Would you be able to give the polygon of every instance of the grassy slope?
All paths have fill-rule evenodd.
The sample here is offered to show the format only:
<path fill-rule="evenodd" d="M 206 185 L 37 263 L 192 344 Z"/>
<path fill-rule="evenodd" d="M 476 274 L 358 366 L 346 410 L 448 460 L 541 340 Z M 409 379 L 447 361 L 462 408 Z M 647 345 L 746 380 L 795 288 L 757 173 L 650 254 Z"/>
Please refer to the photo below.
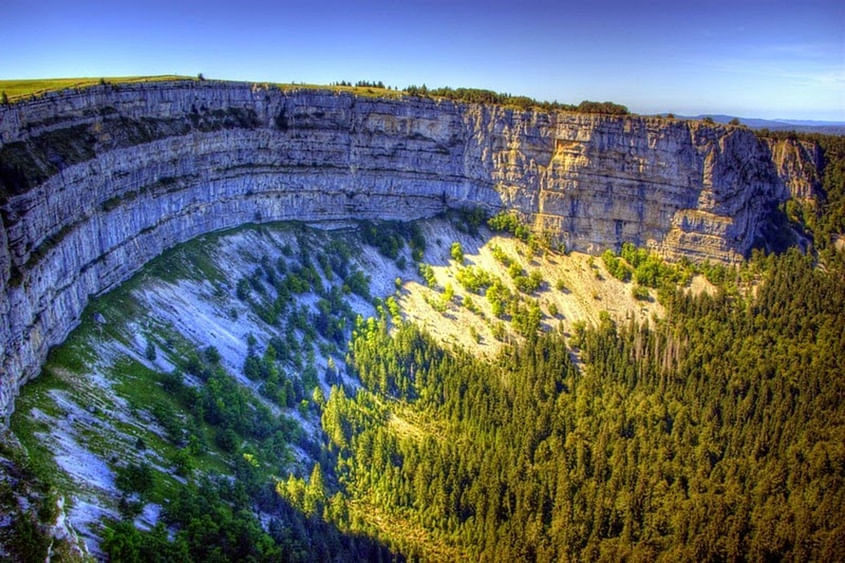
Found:
<path fill-rule="evenodd" d="M 406 280 L 397 299 L 405 317 L 425 327 L 434 337 L 448 345 L 457 344 L 473 351 L 480 356 L 494 358 L 504 342 L 494 336 L 495 326 L 499 325 L 514 336 L 508 321 L 495 317 L 490 304 L 484 295 L 468 291 L 458 280 L 458 272 L 463 268 L 480 268 L 503 282 L 506 287 L 525 304 L 536 302 L 543 313 L 542 324 L 545 330 L 571 331 L 576 320 L 597 324 L 602 311 L 607 311 L 618 322 L 632 317 L 644 320 L 663 315 L 663 308 L 656 300 L 656 291 L 650 290 L 650 300 L 638 300 L 631 296 L 632 282 L 624 283 L 610 276 L 601 259 L 575 252 L 565 255 L 550 251 L 535 252 L 525 243 L 509 235 L 491 233 L 484 228 L 481 237 L 474 237 L 461 232 L 445 221 L 428 222 L 423 228 L 428 245 L 423 261 L 432 264 L 437 286 L 432 288 L 413 280 Z M 493 257 L 496 246 L 528 274 L 538 273 L 544 282 L 537 291 L 527 294 L 517 290 L 508 267 Z M 460 265 L 449 255 L 452 242 L 460 242 L 465 250 L 464 264 Z M 445 287 L 451 287 L 455 296 L 444 307 Z M 466 305 L 469 297 L 478 311 L 470 311 Z"/>
<path fill-rule="evenodd" d="M 155 485 L 143 501 L 160 503 L 177 495 L 180 479 L 173 474 L 174 460 L 184 444 L 170 438 L 156 413 L 170 413 L 183 430 L 191 418 L 176 398 L 162 387 L 163 365 L 144 360 L 144 342 L 155 341 L 159 355 L 168 364 L 183 364 L 187 356 L 207 346 L 182 332 L 154 313 L 142 295 L 160 288 L 178 285 L 197 302 L 207 304 L 226 316 L 236 309 L 241 319 L 254 315 L 253 308 L 266 306 L 274 292 L 264 284 L 266 294 L 251 293 L 249 304 L 235 298 L 235 283 L 240 275 L 248 275 L 260 266 L 260 254 L 277 249 L 270 263 L 276 264 L 284 240 L 296 249 L 302 240 L 318 248 L 329 241 L 322 233 L 311 234 L 295 226 L 254 227 L 247 226 L 221 233 L 212 233 L 184 244 L 155 259 L 130 280 L 90 304 L 81 323 L 64 344 L 52 350 L 42 374 L 23 388 L 10 426 L 27 451 L 32 470 L 42 481 L 52 483 L 69 500 L 72 521 L 83 503 L 101 507 L 82 516 L 83 522 L 117 510 L 117 494 L 109 484 L 117 469 L 128 463 L 150 463 L 156 472 Z M 231 457 L 215 443 L 216 428 L 201 421 L 189 429 L 199 438 L 200 452 L 190 454 L 190 465 L 201 473 L 231 473 Z M 303 471 L 298 460 L 269 459 L 258 444 L 254 444 L 268 479 L 286 465 L 288 470 Z M 276 330 L 254 320 L 259 353 L 264 351 L 267 334 Z M 71 474 L 75 467 L 94 457 L 109 467 L 107 471 L 80 467 L 78 476 Z M 259 247 L 234 243 L 242 235 L 264 243 Z M 228 256 L 225 272 L 215 259 L 218 251 Z M 312 406 L 307 417 L 312 425 L 318 425 L 316 411 Z M 295 297 L 307 303 L 317 299 L 308 292 Z M 62 466 L 56 456 L 77 460 Z M 97 524 L 82 533 L 98 535 Z M 334 352 L 336 362 L 342 366 L 342 354 Z M 79 477 L 87 474 L 94 476 L 90 483 Z M 282 409 L 297 419 L 306 416 Z M 319 339 L 313 347 L 323 349 L 324 341 Z M 231 365 L 228 373 L 240 372 L 240 362 L 234 370 Z M 255 402 L 266 402 L 256 391 Z M 325 364 L 318 353 L 318 367 Z M 241 267 L 232 267 L 232 260 Z"/>
<path fill-rule="evenodd" d="M 158 75 L 151 76 L 110 77 L 100 78 L 87 77 L 73 78 L 15 79 L 0 80 L 0 92 L 5 92 L 11 102 L 23 100 L 32 96 L 38 96 L 48 92 L 69 89 L 76 89 L 96 86 L 103 80 L 110 84 L 127 84 L 149 82 L 185 80 L 198 80 L 193 77 L 178 75 Z M 367 97 L 399 98 L 403 95 L 402 91 L 383 88 L 347 86 L 331 86 L 311 84 L 266 83 L 286 91 L 300 89 L 327 89 L 338 92 L 348 92 Z"/>
<path fill-rule="evenodd" d="M 0 91 L 5 92 L 11 102 L 31 96 L 37 96 L 47 92 L 68 89 L 92 87 L 99 84 L 102 78 L 80 77 L 78 78 L 16 79 L 0 80 Z M 191 77 L 176 75 L 159 75 L 157 76 L 120 77 L 109 77 L 104 79 L 110 83 L 133 83 L 191 79 Z"/>

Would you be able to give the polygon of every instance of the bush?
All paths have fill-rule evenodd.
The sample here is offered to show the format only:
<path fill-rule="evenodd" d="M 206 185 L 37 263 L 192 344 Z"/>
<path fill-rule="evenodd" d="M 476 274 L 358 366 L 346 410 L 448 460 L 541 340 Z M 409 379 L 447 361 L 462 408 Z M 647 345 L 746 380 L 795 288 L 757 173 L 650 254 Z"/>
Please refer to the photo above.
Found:
<path fill-rule="evenodd" d="M 529 275 L 519 274 L 513 278 L 514 283 L 518 290 L 524 293 L 529 294 L 533 293 L 539 289 L 543 282 L 542 277 L 539 271 L 534 271 Z"/>
<path fill-rule="evenodd" d="M 503 212 L 494 216 L 488 220 L 488 225 L 493 231 L 508 232 L 524 242 L 528 242 L 530 235 L 530 230 L 515 214 Z"/>
<path fill-rule="evenodd" d="M 160 374 L 160 379 L 163 389 L 172 395 L 176 395 L 182 392 L 184 387 L 183 376 L 182 372 L 177 369 L 173 371 Z"/>
<path fill-rule="evenodd" d="M 178 443 L 183 438 L 183 424 L 170 404 L 163 402 L 157 402 L 152 405 L 150 410 L 152 414 L 165 431 L 169 440 L 174 443 Z"/>
<path fill-rule="evenodd" d="M 376 247 L 381 255 L 394 260 L 398 257 L 399 252 L 404 246 L 404 240 L 402 236 L 402 227 L 398 224 L 394 222 L 382 222 L 377 224 L 367 221 L 361 222 L 361 230 L 362 238 L 366 244 Z"/>
<path fill-rule="evenodd" d="M 621 257 L 634 268 L 633 277 L 638 284 L 653 288 L 658 288 L 663 285 L 676 283 L 683 278 L 683 268 L 676 268 L 665 264 L 661 258 L 645 249 L 639 249 L 629 243 L 624 243 L 621 250 Z"/>
<path fill-rule="evenodd" d="M 505 252 L 497 245 L 492 245 L 490 248 L 493 255 L 496 260 L 500 263 L 506 267 L 510 267 L 514 260 Z"/>
<path fill-rule="evenodd" d="M 192 461 L 190 456 L 186 449 L 178 449 L 171 458 L 171 462 L 173 465 L 177 474 L 184 477 L 189 476 L 192 470 Z"/>
<path fill-rule="evenodd" d="M 116 471 L 115 483 L 119 490 L 127 494 L 138 493 L 143 496 L 152 490 L 154 483 L 154 477 L 152 469 L 148 463 L 143 462 L 139 464 L 132 463 L 124 467 L 120 467 Z"/>
<path fill-rule="evenodd" d="M 221 360 L 221 356 L 218 350 L 213 346 L 208 346 L 204 351 L 205 357 L 208 363 L 213 364 L 218 364 Z"/>
<path fill-rule="evenodd" d="M 609 249 L 602 254 L 602 259 L 609 273 L 614 277 L 624 282 L 628 282 L 631 278 L 632 272 L 631 268 L 626 265 Z"/>
<path fill-rule="evenodd" d="M 650 295 L 648 289 L 640 285 L 633 285 L 631 292 L 632 297 L 638 300 L 644 300 L 646 301 L 650 299 Z"/>
<path fill-rule="evenodd" d="M 454 212 L 456 220 L 452 222 L 459 231 L 468 233 L 472 235 L 477 235 L 479 227 L 483 224 L 487 216 L 487 212 L 480 208 L 477 207 L 473 208 L 462 208 Z"/>
<path fill-rule="evenodd" d="M 587 100 L 583 100 L 577 107 L 577 111 L 587 113 L 595 113 L 617 115 L 626 115 L 630 113 L 626 106 L 607 101 L 603 102 L 595 102 Z"/>
<path fill-rule="evenodd" d="M 421 262 L 418 266 L 418 270 L 420 275 L 426 282 L 429 288 L 434 288 L 436 285 L 436 278 L 432 266 Z"/>
<path fill-rule="evenodd" d="M 488 272 L 476 266 L 461 268 L 456 272 L 456 278 L 461 285 L 470 292 L 480 294 L 493 283 L 493 278 Z"/>
<path fill-rule="evenodd" d="M 454 299 L 454 288 L 451 283 L 447 283 L 444 289 L 443 299 L 445 305 L 449 303 Z M 389 300 L 393 298 L 388 298 Z"/>
<path fill-rule="evenodd" d="M 493 314 L 497 317 L 502 317 L 505 315 L 506 307 L 511 298 L 510 292 L 502 285 L 501 281 L 496 280 L 486 292 L 486 297 L 491 306 Z"/>
<path fill-rule="evenodd" d="M 426 247 L 426 242 L 421 229 L 415 222 L 410 227 L 411 236 L 410 237 L 409 245 L 412 251 L 412 259 L 416 262 L 421 261 Z"/>
<path fill-rule="evenodd" d="M 572 347 L 579 348 L 583 347 L 585 343 L 587 330 L 586 322 L 583 320 L 579 320 L 572 323 L 572 334 L 570 344 Z"/>
<path fill-rule="evenodd" d="M 534 334 L 539 330 L 542 317 L 541 310 L 536 302 L 532 302 L 526 307 L 519 304 L 515 305 L 513 309 L 512 320 L 515 330 L 524 337 L 528 337 Z"/>
<path fill-rule="evenodd" d="M 227 429 L 218 431 L 215 437 L 215 440 L 218 446 L 225 452 L 230 453 L 234 453 L 238 444 L 238 438 L 236 433 L 232 429 L 228 428 Z"/>
<path fill-rule="evenodd" d="M 464 252 L 461 243 L 456 241 L 452 243 L 450 253 L 452 258 L 461 266 L 464 262 Z"/>
<path fill-rule="evenodd" d="M 388 312 L 390 316 L 394 321 L 398 322 L 401 318 L 401 313 L 400 308 L 397 302 L 393 296 L 388 296 L 385 302 Z"/>
<path fill-rule="evenodd" d="M 20 561 L 44 561 L 47 555 L 50 539 L 28 515 L 18 513 L 16 518 L 13 518 L 13 529 L 11 541 L 12 552 L 18 556 Z"/>
<path fill-rule="evenodd" d="M 154 345 L 153 341 L 148 339 L 146 344 L 145 353 L 145 357 L 151 362 L 155 361 L 157 356 L 155 344 Z"/>
<path fill-rule="evenodd" d="M 262 378 L 262 363 L 259 357 L 255 354 L 249 353 L 245 360 L 243 370 L 244 375 L 249 379 L 254 381 Z"/>
<path fill-rule="evenodd" d="M 634 268 L 638 267 L 640 263 L 646 260 L 648 256 L 648 251 L 644 249 L 639 249 L 631 243 L 626 242 L 622 246 L 620 256 Z"/>
<path fill-rule="evenodd" d="M 355 269 L 352 273 L 348 275 L 345 281 L 345 286 L 353 293 L 367 300 L 370 300 L 370 293 L 369 289 L 370 279 L 364 272 L 359 269 Z"/>
<path fill-rule="evenodd" d="M 236 290 L 236 294 L 239 300 L 245 301 L 249 298 L 250 292 L 251 287 L 248 279 L 244 277 L 237 282 Z"/>
<path fill-rule="evenodd" d="M 639 284 L 654 288 L 658 288 L 662 273 L 661 262 L 656 258 L 650 257 L 646 261 L 640 264 L 636 269 L 634 275 L 636 282 Z"/>

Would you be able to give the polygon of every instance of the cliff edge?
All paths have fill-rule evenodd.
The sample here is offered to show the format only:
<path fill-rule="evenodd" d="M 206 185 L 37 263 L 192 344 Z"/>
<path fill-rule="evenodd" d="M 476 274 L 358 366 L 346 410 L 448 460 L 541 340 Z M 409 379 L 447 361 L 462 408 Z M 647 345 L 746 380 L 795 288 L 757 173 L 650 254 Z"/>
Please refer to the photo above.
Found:
<path fill-rule="evenodd" d="M 388 100 L 326 90 L 294 89 L 239 83 L 182 81 L 95 87 L 80 91 L 64 91 L 0 108 L 0 394 L 0 414 L 9 417 L 18 388 L 40 368 L 49 347 L 64 341 L 91 297 L 112 288 L 165 249 L 207 232 L 251 222 L 298 220 L 310 222 L 376 218 L 410 220 L 434 215 L 448 207 L 477 206 L 491 210 L 514 209 L 572 249 L 595 253 L 628 241 L 655 249 L 666 257 L 734 261 L 746 254 L 772 206 L 794 194 L 804 197 L 817 189 L 818 167 L 812 148 L 781 140 L 770 146 L 745 128 L 647 117 L 529 111 L 410 97 Z"/>

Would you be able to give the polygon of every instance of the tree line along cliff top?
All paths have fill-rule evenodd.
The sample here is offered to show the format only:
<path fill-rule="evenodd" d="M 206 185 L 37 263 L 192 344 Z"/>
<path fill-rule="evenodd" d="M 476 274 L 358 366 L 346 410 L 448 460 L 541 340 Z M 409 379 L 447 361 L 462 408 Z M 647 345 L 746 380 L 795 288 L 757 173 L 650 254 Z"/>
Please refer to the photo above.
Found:
<path fill-rule="evenodd" d="M 434 99 L 447 99 L 460 102 L 490 104 L 510 107 L 523 110 L 537 109 L 547 111 L 574 111 L 582 113 L 596 113 L 616 115 L 630 115 L 628 107 L 608 101 L 598 102 L 584 100 L 578 105 L 536 100 L 530 97 L 475 88 L 453 88 L 449 87 L 429 88 L 424 84 L 420 86 L 410 85 L 403 89 L 384 85 L 381 81 L 359 81 L 355 83 L 341 81 L 326 85 L 298 83 L 271 84 L 284 90 L 295 89 L 326 89 L 341 92 L 349 92 L 363 97 L 400 98 L 404 96 L 423 97 Z M 20 79 L 0 80 L 0 102 L 7 104 L 34 98 L 50 92 L 72 89 L 81 89 L 104 84 L 118 85 L 168 81 L 206 81 L 201 74 L 196 77 L 178 75 L 96 78 L 91 77 L 43 79 Z"/>
<path fill-rule="evenodd" d="M 286 93 L 304 90 L 319 90 L 350 94 L 364 98 L 391 99 L 395 100 L 409 97 L 498 106 L 521 111 L 564 112 L 621 116 L 639 116 L 623 105 L 608 101 L 601 102 L 584 100 L 577 104 L 571 104 L 554 101 L 538 100 L 527 96 L 496 92 L 488 89 L 457 87 L 428 88 L 425 84 L 407 86 L 403 89 L 396 86 L 385 85 L 382 81 L 362 81 L 357 82 L 339 81 L 328 84 L 314 84 L 301 82 L 281 83 L 259 82 L 253 83 L 266 88 L 274 87 Z M 13 79 L 0 79 L 0 107 L 36 99 L 47 94 L 65 91 L 78 91 L 97 86 L 109 85 L 114 87 L 166 82 L 205 82 L 217 84 L 247 84 L 247 82 L 214 79 L 206 80 L 201 73 L 194 77 L 174 74 L 146 76 Z M 670 120 L 695 121 L 728 129 L 739 127 L 747 129 L 748 125 L 735 118 L 728 122 L 707 116 L 700 117 L 676 116 L 670 112 L 643 116 Z M 759 137 L 768 138 L 801 137 L 823 135 L 836 135 L 835 131 L 812 131 L 803 135 L 799 126 L 796 130 L 784 129 L 772 130 L 751 126 Z"/>
<path fill-rule="evenodd" d="M 276 87 L 286 92 L 305 89 L 344 92 L 363 97 L 390 99 L 400 99 L 407 96 L 414 97 L 501 106 L 524 111 L 535 110 L 550 112 L 563 111 L 587 114 L 620 115 L 639 115 L 630 111 L 626 106 L 609 101 L 600 102 L 584 100 L 577 104 L 571 104 L 554 101 L 538 100 L 527 96 L 502 93 L 487 89 L 456 87 L 429 88 L 425 85 L 410 85 L 402 89 L 396 86 L 385 85 L 382 81 L 360 80 L 356 82 L 339 81 L 328 84 L 256 82 L 265 87 Z M 0 106 L 35 99 L 48 93 L 69 90 L 80 90 L 96 86 L 110 85 L 114 86 L 161 82 L 197 82 L 206 81 L 201 72 L 196 77 L 172 74 L 148 76 L 56 78 L 30 79 L 0 79 Z M 707 116 L 697 118 L 677 117 L 672 112 L 647 116 L 690 121 L 699 121 L 724 127 L 748 127 L 737 118 L 726 123 Z M 753 128 L 758 136 L 780 138 L 799 135 L 799 129 L 770 130 L 766 128 Z M 207 81 L 220 84 L 240 82 L 215 79 Z M 829 131 L 810 132 L 810 135 L 829 134 Z"/>

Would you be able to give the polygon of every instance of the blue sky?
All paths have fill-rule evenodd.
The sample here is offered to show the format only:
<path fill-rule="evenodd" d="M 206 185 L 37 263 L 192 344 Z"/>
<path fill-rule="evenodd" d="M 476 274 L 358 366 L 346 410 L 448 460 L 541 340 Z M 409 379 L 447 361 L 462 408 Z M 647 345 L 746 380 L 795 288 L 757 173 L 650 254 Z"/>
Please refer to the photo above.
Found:
<path fill-rule="evenodd" d="M 615 101 L 641 113 L 672 111 L 679 114 L 724 113 L 748 117 L 845 120 L 845 1 L 799 1 L 615 2 L 520 0 L 475 2 L 448 0 L 275 2 L 264 0 L 189 0 L 98 1 L 4 0 L 0 29 L 0 78 L 107 76 L 173 73 L 239 80 L 326 83 L 342 80 L 380 80 L 400 87 L 417 84 L 479 87 L 573 104 L 585 99 Z"/>

